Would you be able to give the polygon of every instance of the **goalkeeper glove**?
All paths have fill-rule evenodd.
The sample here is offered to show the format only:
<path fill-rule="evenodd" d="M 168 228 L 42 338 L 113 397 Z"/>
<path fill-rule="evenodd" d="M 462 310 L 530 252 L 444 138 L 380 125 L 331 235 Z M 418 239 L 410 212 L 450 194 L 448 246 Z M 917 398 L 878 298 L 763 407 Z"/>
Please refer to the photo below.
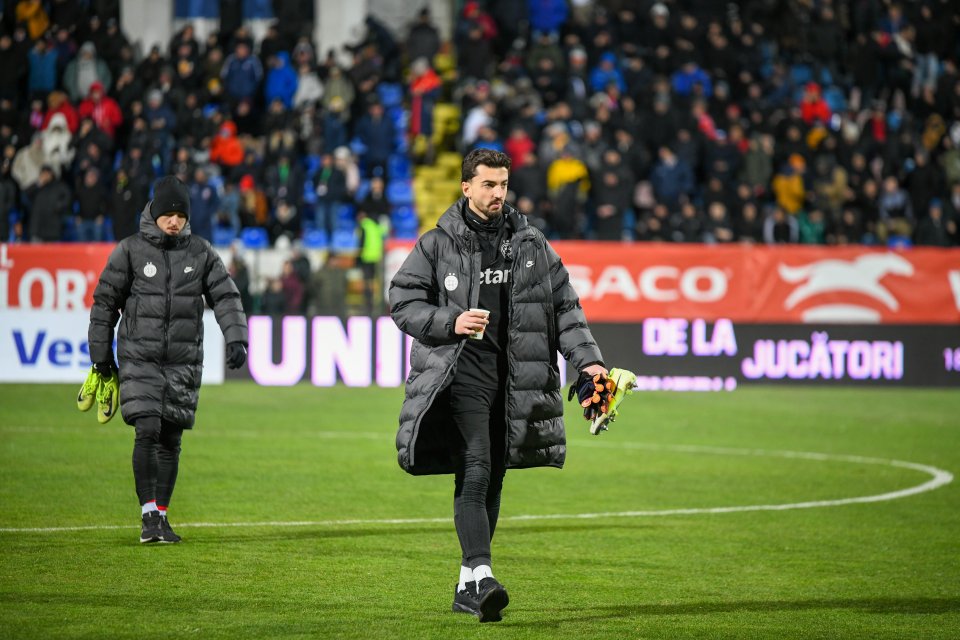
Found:
<path fill-rule="evenodd" d="M 600 373 L 592 375 L 581 372 L 576 383 L 569 388 L 568 401 L 576 395 L 580 404 L 584 409 L 584 419 L 593 420 L 606 412 L 612 388 L 612 383 L 604 374 Z"/>
<path fill-rule="evenodd" d="M 614 368 L 609 371 L 610 394 L 607 409 L 593 420 L 590 429 L 591 435 L 597 435 L 602 431 L 607 430 L 609 423 L 615 420 L 618 415 L 620 407 L 626 396 L 632 392 L 636 386 L 636 375 L 629 370 Z"/>

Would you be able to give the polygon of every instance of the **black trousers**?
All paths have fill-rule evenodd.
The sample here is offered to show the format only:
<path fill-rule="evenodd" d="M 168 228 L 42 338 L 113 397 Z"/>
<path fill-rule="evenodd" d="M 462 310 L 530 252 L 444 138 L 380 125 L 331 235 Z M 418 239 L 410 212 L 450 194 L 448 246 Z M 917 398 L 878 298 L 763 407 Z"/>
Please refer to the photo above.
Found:
<path fill-rule="evenodd" d="M 155 417 L 138 419 L 135 426 L 135 439 L 132 459 L 134 476 L 137 495 L 141 505 L 154 500 L 161 506 L 169 506 L 177 478 L 183 428 Z"/>
<path fill-rule="evenodd" d="M 454 505 L 454 521 L 462 552 L 462 564 L 471 568 L 491 564 L 491 542 L 498 519 L 505 466 L 506 427 L 505 422 L 505 396 L 503 388 L 497 381 L 504 379 L 502 357 L 496 353 L 473 353 L 459 359 L 458 369 L 450 388 L 450 404 L 454 422 L 461 436 L 462 443 L 456 458 Z"/>

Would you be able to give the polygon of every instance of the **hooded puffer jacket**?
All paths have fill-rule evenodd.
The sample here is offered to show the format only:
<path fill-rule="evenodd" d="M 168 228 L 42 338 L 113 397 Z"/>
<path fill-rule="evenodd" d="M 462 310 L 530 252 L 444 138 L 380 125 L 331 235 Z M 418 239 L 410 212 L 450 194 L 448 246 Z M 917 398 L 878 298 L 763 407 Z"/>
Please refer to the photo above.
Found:
<path fill-rule="evenodd" d="M 189 223 L 177 238 L 167 238 L 150 215 L 151 200 L 141 214 L 139 233 L 121 241 L 113 251 L 95 289 L 88 336 L 91 360 L 96 363 L 113 360 L 114 328 L 123 311 L 117 336 L 121 411 L 124 421 L 131 425 L 140 418 L 156 416 L 185 428 L 191 428 L 194 423 L 202 372 L 204 298 L 212 308 L 226 341 L 248 343 L 247 326 L 238 291 L 219 256 L 207 241 L 191 234 Z"/>
<path fill-rule="evenodd" d="M 458 433 L 450 414 L 447 393 L 465 337 L 454 333 L 456 317 L 478 303 L 481 250 L 476 234 L 466 224 L 462 214 L 467 201 L 463 197 L 442 215 L 436 227 L 422 236 L 390 284 L 391 315 L 401 330 L 415 338 L 396 442 L 400 467 L 413 475 L 453 473 Z M 540 231 L 527 224 L 526 217 L 505 205 L 506 224 L 511 233 L 509 250 L 505 251 L 510 267 L 508 375 L 505 381 L 507 433 L 506 467 L 517 468 L 564 465 L 566 448 L 560 375 L 555 358 L 558 349 L 577 371 L 602 360 L 564 265 Z"/>

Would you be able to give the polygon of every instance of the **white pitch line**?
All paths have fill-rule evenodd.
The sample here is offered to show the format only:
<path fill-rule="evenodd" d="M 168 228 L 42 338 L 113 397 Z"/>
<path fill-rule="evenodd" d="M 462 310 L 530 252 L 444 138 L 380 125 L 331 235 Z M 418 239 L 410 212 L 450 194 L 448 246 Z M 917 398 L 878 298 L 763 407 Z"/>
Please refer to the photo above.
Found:
<path fill-rule="evenodd" d="M 878 465 L 909 469 L 930 475 L 931 479 L 921 484 L 895 491 L 867 496 L 782 504 L 628 511 L 569 514 L 531 514 L 500 517 L 500 521 L 568 520 L 614 518 L 627 518 L 795 510 L 880 502 L 898 499 L 934 490 L 952 482 L 955 477 L 950 472 L 928 465 L 898 460 L 849 455 L 791 451 L 728 448 L 690 445 L 668 445 L 637 443 L 612 443 L 588 441 L 575 443 L 577 447 L 651 450 L 701 454 L 772 457 Z M 178 528 L 243 527 L 325 527 L 370 525 L 449 524 L 452 516 L 430 518 L 366 519 L 224 523 L 199 522 L 195 523 L 178 523 Z M 50 533 L 57 532 L 135 529 L 130 525 L 91 525 L 68 527 L 46 527 L 0 528 L 0 533 Z M 355 432 L 360 439 L 370 437 L 371 433 Z"/>

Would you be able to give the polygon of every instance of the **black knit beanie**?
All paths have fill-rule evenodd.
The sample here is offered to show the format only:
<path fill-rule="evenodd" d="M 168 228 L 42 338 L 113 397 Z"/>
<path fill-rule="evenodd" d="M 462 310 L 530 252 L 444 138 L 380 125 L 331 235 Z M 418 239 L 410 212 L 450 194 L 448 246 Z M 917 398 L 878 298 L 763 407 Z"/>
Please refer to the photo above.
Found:
<path fill-rule="evenodd" d="M 190 198 L 188 188 L 175 176 L 167 176 L 158 180 L 154 186 L 154 195 L 150 210 L 152 218 L 156 221 L 160 216 L 178 212 L 184 213 L 189 220 L 190 212 Z"/>

